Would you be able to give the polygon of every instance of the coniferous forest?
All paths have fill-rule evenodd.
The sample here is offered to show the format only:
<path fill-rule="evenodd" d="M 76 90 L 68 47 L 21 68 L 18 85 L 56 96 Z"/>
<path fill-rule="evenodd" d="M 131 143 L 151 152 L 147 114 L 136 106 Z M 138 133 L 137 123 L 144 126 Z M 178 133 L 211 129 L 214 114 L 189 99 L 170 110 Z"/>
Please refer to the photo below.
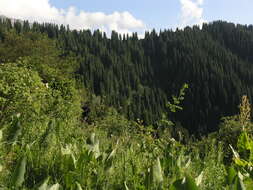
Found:
<path fill-rule="evenodd" d="M 79 189 L 132 189 L 209 190 L 253 189 L 253 147 L 251 115 L 251 105 L 253 94 L 253 26 L 242 25 L 219 21 L 203 24 L 202 28 L 195 26 L 182 29 L 146 32 L 144 39 L 139 39 L 137 33 L 130 35 L 122 35 L 114 31 L 108 36 L 98 30 L 70 30 L 68 26 L 45 23 L 33 23 L 4 18 L 0 20 L 0 189 L 37 189 L 41 190 L 68 189 L 72 190 Z"/>

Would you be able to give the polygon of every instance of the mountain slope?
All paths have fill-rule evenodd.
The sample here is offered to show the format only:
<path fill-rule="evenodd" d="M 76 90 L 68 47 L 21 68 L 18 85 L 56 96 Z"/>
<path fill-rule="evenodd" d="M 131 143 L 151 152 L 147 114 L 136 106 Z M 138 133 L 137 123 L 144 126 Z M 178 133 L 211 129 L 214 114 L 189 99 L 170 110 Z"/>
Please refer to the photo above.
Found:
<path fill-rule="evenodd" d="M 252 66 L 253 60 L 252 56 L 253 46 L 253 31 L 251 26 L 237 26 L 221 21 L 203 25 L 203 30 L 196 27 L 187 27 L 183 30 L 171 31 L 163 31 L 158 34 L 154 31 L 147 33 L 144 39 L 138 39 L 137 34 L 132 36 L 120 35 L 114 31 L 109 39 L 105 34 L 98 31 L 92 33 L 88 30 L 81 31 L 71 30 L 67 27 L 50 24 L 41 24 L 35 23 L 31 26 L 27 21 L 23 25 L 16 23 L 13 27 L 19 33 L 30 31 L 46 33 L 51 38 L 57 40 L 58 47 L 62 48 L 62 55 L 73 54 L 78 57 L 80 66 L 77 71 L 83 78 L 84 86 L 97 95 L 102 97 L 107 105 L 113 106 L 130 119 L 135 120 L 139 118 L 143 120 L 145 124 L 155 124 L 167 110 L 165 104 L 171 100 L 171 95 L 176 94 L 184 83 L 188 83 L 190 88 L 186 93 L 185 100 L 182 105 L 184 109 L 176 114 L 167 113 L 172 120 L 179 121 L 192 133 L 205 133 L 217 130 L 217 126 L 221 117 L 237 113 L 236 107 L 239 103 L 240 98 L 243 94 L 247 94 L 251 101 L 253 94 Z M 2 20 L 0 26 L 0 30 L 12 28 L 6 21 Z"/>

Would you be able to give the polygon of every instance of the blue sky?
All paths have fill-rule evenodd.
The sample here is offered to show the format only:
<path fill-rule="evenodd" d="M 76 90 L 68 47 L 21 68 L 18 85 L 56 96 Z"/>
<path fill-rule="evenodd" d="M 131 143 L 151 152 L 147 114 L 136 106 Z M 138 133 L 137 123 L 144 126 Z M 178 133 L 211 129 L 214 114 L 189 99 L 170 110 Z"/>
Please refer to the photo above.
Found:
<path fill-rule="evenodd" d="M 33 21 L 46 22 L 53 22 L 59 24 L 69 24 L 72 29 L 101 29 L 109 34 L 113 29 L 121 33 L 131 33 L 136 31 L 142 36 L 145 30 L 150 30 L 154 28 L 157 30 L 164 29 L 169 29 L 182 28 L 188 25 L 198 24 L 200 25 L 204 22 L 210 22 L 216 20 L 224 20 L 237 23 L 246 24 L 253 24 L 253 0 L 126 0 L 71 0 L 0 0 L 0 15 L 4 15 L 9 17 Z"/>
<path fill-rule="evenodd" d="M 253 24 L 253 0 L 205 0 L 203 8 L 204 10 L 204 14 L 203 15 L 204 17 L 207 21 L 222 20 L 243 24 Z"/>
<path fill-rule="evenodd" d="M 92 12 L 103 12 L 108 14 L 117 11 L 121 12 L 124 11 L 128 11 L 135 17 L 142 20 L 149 28 L 154 28 L 158 29 L 163 28 L 175 28 L 180 26 L 181 7 L 180 0 L 129 0 L 125 1 L 121 0 L 91 0 L 87 1 L 79 0 L 51 0 L 52 4 L 59 8 L 63 8 L 65 9 L 71 6 L 74 6 L 81 10 Z M 238 23 L 247 24 L 253 24 L 253 0 L 204 0 L 202 5 L 203 11 L 203 17 L 205 21 L 224 20 Z"/>
<path fill-rule="evenodd" d="M 141 20 L 150 28 L 165 28 L 172 27 L 176 26 L 179 21 L 180 13 L 180 4 L 179 0 L 124 0 L 126 1 L 120 0 L 94 0 L 90 1 L 74 0 L 51 0 L 52 4 L 58 7 L 65 9 L 72 5 L 76 6 L 80 9 L 90 12 L 98 12 L 96 11 L 103 12 L 109 14 L 115 11 L 121 12 L 126 11 L 130 12 L 134 17 Z"/>

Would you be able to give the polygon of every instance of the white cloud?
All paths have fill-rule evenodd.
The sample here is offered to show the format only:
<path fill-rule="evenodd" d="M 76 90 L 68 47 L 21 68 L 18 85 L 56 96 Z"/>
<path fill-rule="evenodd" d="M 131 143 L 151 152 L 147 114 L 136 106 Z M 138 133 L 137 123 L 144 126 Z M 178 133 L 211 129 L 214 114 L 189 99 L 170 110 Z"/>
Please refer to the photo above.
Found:
<path fill-rule="evenodd" d="M 197 4 L 200 5 L 202 5 L 204 2 L 204 0 L 197 0 Z"/>
<path fill-rule="evenodd" d="M 197 25 L 195 24 L 202 26 L 202 25 L 205 21 L 203 17 L 203 9 L 201 6 L 203 5 L 204 1 L 205 0 L 180 0 L 181 6 L 181 11 L 180 24 L 180 28 L 182 28 L 186 26 L 193 25 Z"/>
<path fill-rule="evenodd" d="M 69 25 L 71 29 L 92 29 L 90 30 L 100 29 L 108 34 L 113 30 L 115 30 L 120 33 L 128 33 L 137 32 L 141 33 L 146 29 L 145 24 L 141 20 L 137 19 L 127 11 L 123 12 L 114 12 L 111 14 L 106 14 L 102 12 L 91 12 L 79 11 L 74 7 L 70 7 L 67 9 L 59 9 L 55 7 L 50 4 L 49 0 L 0 0 L 0 15 L 4 15 L 8 17 L 25 20 L 43 22 L 51 22 L 59 24 Z"/>

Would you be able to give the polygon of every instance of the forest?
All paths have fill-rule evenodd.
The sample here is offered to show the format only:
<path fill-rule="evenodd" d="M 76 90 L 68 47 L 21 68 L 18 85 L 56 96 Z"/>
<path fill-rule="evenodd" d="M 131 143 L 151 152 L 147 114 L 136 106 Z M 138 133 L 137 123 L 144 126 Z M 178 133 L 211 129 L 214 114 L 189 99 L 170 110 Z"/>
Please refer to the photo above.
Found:
<path fill-rule="evenodd" d="M 94 189 L 109 190 L 115 189 L 136 190 L 166 189 L 173 190 L 248 190 L 253 189 L 253 129 L 251 106 L 253 94 L 253 26 L 236 24 L 220 21 L 182 29 L 146 32 L 144 38 L 139 39 L 137 32 L 130 35 L 113 32 L 109 36 L 98 30 L 72 30 L 67 26 L 45 23 L 33 23 L 5 18 L 0 18 L 0 189 L 24 189 L 53 190 L 63 189 L 70 190 Z"/>

